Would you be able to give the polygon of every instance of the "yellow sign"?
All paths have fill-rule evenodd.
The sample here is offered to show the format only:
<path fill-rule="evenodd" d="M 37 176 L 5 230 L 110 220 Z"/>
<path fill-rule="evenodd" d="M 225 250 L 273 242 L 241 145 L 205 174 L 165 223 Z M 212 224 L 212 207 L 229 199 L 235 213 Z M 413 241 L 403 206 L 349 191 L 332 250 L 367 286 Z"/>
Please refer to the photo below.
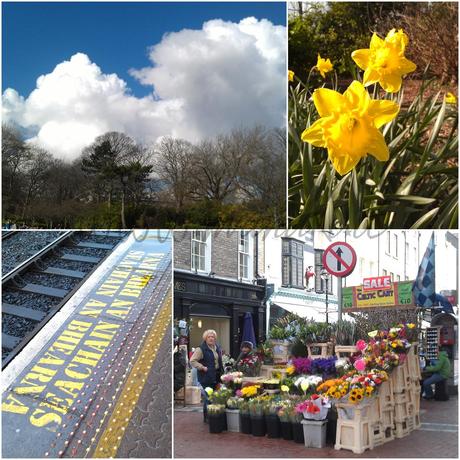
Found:
<path fill-rule="evenodd" d="M 355 287 L 356 306 L 360 307 L 389 306 L 396 305 L 395 295 L 395 291 L 392 284 L 392 287 L 379 290 L 371 291 L 364 291 L 362 286 Z"/>

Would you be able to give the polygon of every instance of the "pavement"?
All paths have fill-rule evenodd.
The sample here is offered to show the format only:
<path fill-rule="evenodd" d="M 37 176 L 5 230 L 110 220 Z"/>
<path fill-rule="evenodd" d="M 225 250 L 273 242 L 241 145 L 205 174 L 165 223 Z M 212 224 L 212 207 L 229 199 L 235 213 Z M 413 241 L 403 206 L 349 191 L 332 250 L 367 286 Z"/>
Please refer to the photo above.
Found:
<path fill-rule="evenodd" d="M 141 238 L 131 236 L 130 242 L 98 279 L 93 288 L 80 297 L 74 308 L 41 344 L 25 365 L 18 368 L 16 377 L 9 371 L 9 382 L 2 398 L 2 458 L 113 457 L 171 457 L 171 276 L 171 239 L 163 240 L 152 232 Z"/>
<path fill-rule="evenodd" d="M 328 457 L 341 458 L 459 458 L 458 443 L 458 396 L 451 396 L 450 401 L 421 401 L 421 428 L 412 432 L 406 437 L 394 440 L 358 455 L 346 450 L 335 450 L 332 445 L 322 449 L 307 448 L 301 444 L 281 439 L 258 438 L 245 434 L 229 432 L 224 432 L 220 434 L 209 434 L 208 425 L 204 424 L 200 407 L 188 406 L 184 408 L 177 405 L 174 415 L 174 458 L 295 458 L 299 457 L 308 458 L 324 458 Z"/>

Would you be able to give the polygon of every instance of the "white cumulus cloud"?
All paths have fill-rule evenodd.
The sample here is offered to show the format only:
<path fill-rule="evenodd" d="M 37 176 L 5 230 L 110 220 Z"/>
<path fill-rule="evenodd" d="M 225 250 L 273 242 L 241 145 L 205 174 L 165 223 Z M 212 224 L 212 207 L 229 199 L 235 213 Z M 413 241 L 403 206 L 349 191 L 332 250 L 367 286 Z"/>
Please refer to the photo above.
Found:
<path fill-rule="evenodd" d="M 115 74 L 105 74 L 86 54 L 78 53 L 55 67 L 53 71 L 37 79 L 36 87 L 27 98 L 10 88 L 5 90 L 2 97 L 3 121 L 15 123 L 25 128 L 34 128 L 37 135 L 30 139 L 63 159 L 73 160 L 97 136 L 109 131 L 122 131 L 141 142 L 154 142 L 161 136 L 178 136 L 194 142 L 235 128 L 260 124 L 280 127 L 285 121 L 286 78 L 285 74 L 286 56 L 285 27 L 273 25 L 270 21 L 247 18 L 237 23 L 214 20 L 204 23 L 201 30 L 187 30 L 166 34 L 160 42 L 149 49 L 150 66 L 140 69 L 131 69 L 129 73 L 143 84 L 153 87 L 151 95 L 141 98 L 132 95 L 126 83 Z"/>

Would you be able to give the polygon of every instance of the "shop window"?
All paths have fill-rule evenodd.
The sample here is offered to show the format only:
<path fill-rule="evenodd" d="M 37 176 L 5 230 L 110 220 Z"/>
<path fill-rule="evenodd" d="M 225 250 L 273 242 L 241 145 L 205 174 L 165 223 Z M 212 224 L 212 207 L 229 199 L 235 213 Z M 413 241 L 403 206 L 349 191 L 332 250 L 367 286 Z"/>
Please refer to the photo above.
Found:
<path fill-rule="evenodd" d="M 304 243 L 291 239 L 282 239 L 282 282 L 283 286 L 302 288 L 304 287 L 304 262 L 303 258 L 304 254 Z"/>

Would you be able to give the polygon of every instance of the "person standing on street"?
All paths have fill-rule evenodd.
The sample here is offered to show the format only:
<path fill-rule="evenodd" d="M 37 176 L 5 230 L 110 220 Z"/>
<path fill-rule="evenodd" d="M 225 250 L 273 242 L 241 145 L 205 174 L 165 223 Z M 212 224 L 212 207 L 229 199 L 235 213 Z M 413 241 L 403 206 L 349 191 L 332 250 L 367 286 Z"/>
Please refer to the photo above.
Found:
<path fill-rule="evenodd" d="M 190 360 L 191 366 L 197 369 L 198 375 L 198 380 L 202 388 L 203 402 L 203 410 L 204 422 L 207 422 L 207 415 L 208 395 L 205 390 L 208 386 L 214 390 L 220 381 L 220 378 L 223 373 L 222 352 L 221 348 L 217 343 L 217 333 L 213 330 L 206 330 L 203 334 L 203 341 L 199 347 L 197 347 Z"/>

